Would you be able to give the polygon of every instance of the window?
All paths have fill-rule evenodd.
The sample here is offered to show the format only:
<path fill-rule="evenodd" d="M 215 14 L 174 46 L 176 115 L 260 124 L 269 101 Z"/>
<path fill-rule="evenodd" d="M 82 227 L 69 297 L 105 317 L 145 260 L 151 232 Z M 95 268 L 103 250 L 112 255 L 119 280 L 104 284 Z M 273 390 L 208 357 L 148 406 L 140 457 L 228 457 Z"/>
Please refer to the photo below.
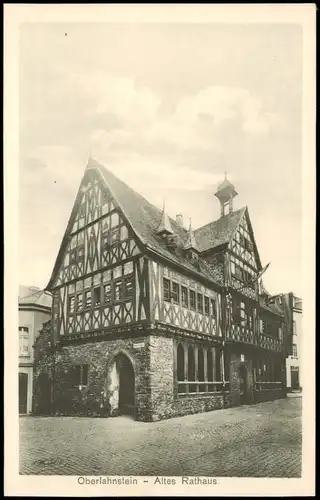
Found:
<path fill-rule="evenodd" d="M 74 370 L 75 378 L 75 385 L 79 386 L 81 385 L 86 386 L 88 383 L 88 365 L 84 364 L 85 365 L 79 365 L 75 366 Z"/>
<path fill-rule="evenodd" d="M 100 287 L 96 287 L 93 289 L 94 305 L 96 306 L 101 304 L 101 287 L 99 286 Z"/>
<path fill-rule="evenodd" d="M 293 321 L 293 335 L 296 335 L 296 321 Z"/>
<path fill-rule="evenodd" d="M 19 327 L 19 331 L 27 333 L 29 332 L 29 328 L 28 327 L 20 326 Z"/>
<path fill-rule="evenodd" d="M 293 357 L 297 357 L 297 346 L 296 344 L 292 344 L 292 355 Z"/>
<path fill-rule="evenodd" d="M 178 345 L 177 354 L 177 373 L 178 381 L 184 381 L 184 349 L 182 345 L 180 344 Z"/>
<path fill-rule="evenodd" d="M 78 247 L 77 257 L 76 257 L 78 262 L 81 262 L 84 258 L 84 246 L 80 245 L 82 246 Z"/>
<path fill-rule="evenodd" d="M 119 225 L 119 216 L 117 212 L 116 212 L 111 215 L 111 227 L 113 228 Z"/>
<path fill-rule="evenodd" d="M 196 295 L 195 291 L 191 290 L 190 291 L 190 309 L 196 310 Z"/>
<path fill-rule="evenodd" d="M 75 309 L 75 296 L 72 296 L 68 298 L 68 308 L 70 314 L 74 313 Z"/>
<path fill-rule="evenodd" d="M 76 253 L 76 249 L 72 249 L 70 252 L 70 264 L 72 265 L 76 263 L 77 259 Z"/>
<path fill-rule="evenodd" d="M 246 315 L 245 306 L 244 302 L 241 302 L 240 305 L 240 318 L 241 324 L 243 327 L 246 323 Z"/>
<path fill-rule="evenodd" d="M 119 281 L 115 283 L 114 288 L 114 300 L 118 301 L 122 299 L 122 293 L 123 295 L 122 288 L 122 281 Z"/>
<path fill-rule="evenodd" d="M 204 296 L 204 313 L 207 315 L 209 315 L 210 311 L 210 305 L 209 298 L 206 296 Z"/>
<path fill-rule="evenodd" d="M 203 296 L 201 294 L 197 293 L 197 308 L 198 312 L 203 313 Z"/>
<path fill-rule="evenodd" d="M 128 231 L 126 226 L 121 226 L 120 229 L 120 239 L 123 240 L 127 239 L 128 237 Z"/>
<path fill-rule="evenodd" d="M 79 210 L 79 218 L 84 217 L 85 215 L 85 205 L 84 203 L 80 205 Z"/>
<path fill-rule="evenodd" d="M 110 237 L 109 233 L 102 235 L 102 251 L 107 251 L 110 245 Z"/>
<path fill-rule="evenodd" d="M 180 300 L 179 293 L 179 285 L 177 283 L 173 282 L 172 283 L 172 289 L 171 296 L 173 300 L 173 303 L 178 304 L 179 304 Z"/>
<path fill-rule="evenodd" d="M 83 305 L 83 294 L 81 293 L 77 295 L 77 308 L 78 310 L 82 309 Z"/>
<path fill-rule="evenodd" d="M 163 282 L 164 296 L 164 300 L 170 302 L 170 281 L 168 279 L 164 278 L 163 277 Z"/>
<path fill-rule="evenodd" d="M 240 323 L 241 319 L 240 308 L 240 301 L 235 297 L 233 297 L 233 307 L 232 312 L 233 322 L 236 323 Z"/>
<path fill-rule="evenodd" d="M 215 299 L 211 299 L 211 315 L 214 317 L 216 317 L 216 301 Z"/>
<path fill-rule="evenodd" d="M 125 298 L 131 298 L 133 293 L 133 285 L 132 280 L 131 278 L 127 278 L 124 283 L 125 287 L 124 288 Z"/>
<path fill-rule="evenodd" d="M 91 307 L 92 300 L 91 299 L 91 291 L 86 291 L 85 294 L 85 307 L 87 308 Z"/>
<path fill-rule="evenodd" d="M 111 234 L 111 243 L 113 243 L 119 240 L 119 227 L 115 227 L 117 228 L 112 229 Z"/>
<path fill-rule="evenodd" d="M 280 326 L 278 329 L 278 338 L 282 343 L 283 341 L 283 336 L 282 329 Z"/>
<path fill-rule="evenodd" d="M 112 296 L 111 293 L 111 285 L 110 283 L 106 285 L 104 285 L 104 302 L 106 303 L 110 303 L 111 301 Z"/>
<path fill-rule="evenodd" d="M 181 302 L 183 307 L 188 307 L 188 291 L 186 287 L 182 286 L 181 287 Z"/>

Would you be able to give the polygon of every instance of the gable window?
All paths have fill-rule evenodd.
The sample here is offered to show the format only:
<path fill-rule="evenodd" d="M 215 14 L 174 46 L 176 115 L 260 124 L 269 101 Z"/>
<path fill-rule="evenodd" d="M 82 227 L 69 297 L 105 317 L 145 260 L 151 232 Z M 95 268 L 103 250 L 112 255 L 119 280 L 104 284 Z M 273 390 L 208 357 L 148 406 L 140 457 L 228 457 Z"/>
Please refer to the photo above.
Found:
<path fill-rule="evenodd" d="M 85 307 L 87 308 L 91 307 L 92 300 L 91 295 L 91 291 L 86 291 L 85 294 Z"/>
<path fill-rule="evenodd" d="M 124 287 L 125 294 L 125 298 L 128 298 L 132 297 L 133 293 L 133 285 L 132 280 L 131 278 L 127 278 L 125 281 L 125 289 Z"/>
<path fill-rule="evenodd" d="M 77 308 L 78 310 L 82 309 L 83 305 L 83 294 L 81 293 L 77 295 Z"/>
<path fill-rule="evenodd" d="M 111 302 L 112 297 L 111 290 L 111 283 L 104 285 L 104 302 L 107 303 Z"/>
<path fill-rule="evenodd" d="M 115 283 L 114 288 L 114 298 L 117 302 L 118 301 L 122 299 L 123 292 L 122 291 L 122 281 L 119 281 Z"/>
<path fill-rule="evenodd" d="M 85 216 L 85 205 L 86 204 L 82 203 L 79 208 L 79 218 L 81 218 Z"/>
<path fill-rule="evenodd" d="M 70 264 L 72 265 L 76 263 L 77 259 L 76 253 L 76 249 L 75 248 L 71 250 L 70 251 Z"/>
<path fill-rule="evenodd" d="M 113 243 L 119 240 L 119 227 L 115 227 L 117 228 L 112 229 L 111 234 L 111 243 Z"/>
<path fill-rule="evenodd" d="M 166 301 L 169 301 L 170 303 L 170 281 L 168 279 L 164 278 L 163 279 L 164 300 Z"/>
<path fill-rule="evenodd" d="M 74 373 L 75 377 L 74 381 L 76 386 L 87 386 L 88 384 L 88 367 L 87 363 L 82 365 L 76 365 L 74 369 Z"/>
<path fill-rule="evenodd" d="M 186 287 L 182 286 L 181 287 L 181 302 L 183 307 L 188 307 L 188 291 Z"/>
<path fill-rule="evenodd" d="M 205 296 L 204 299 L 204 313 L 207 315 L 209 315 L 210 312 L 209 297 Z"/>
<path fill-rule="evenodd" d="M 109 233 L 102 235 L 102 251 L 106 251 L 109 248 L 110 244 L 110 237 Z"/>
<path fill-rule="evenodd" d="M 197 296 L 197 308 L 198 312 L 203 313 L 203 298 L 202 294 L 198 293 Z"/>
<path fill-rule="evenodd" d="M 72 297 L 69 297 L 68 301 L 68 305 L 69 313 L 74 313 L 75 309 L 75 296 L 70 296 Z"/>
<path fill-rule="evenodd" d="M 94 305 L 96 306 L 101 304 L 101 287 L 99 286 L 100 287 L 96 287 L 93 289 Z"/>
<path fill-rule="evenodd" d="M 177 283 L 173 282 L 172 283 L 172 289 L 171 296 L 173 300 L 173 303 L 178 304 L 179 304 L 179 285 Z"/>
<path fill-rule="evenodd" d="M 191 290 L 190 291 L 190 309 L 196 310 L 196 295 L 195 291 Z"/>

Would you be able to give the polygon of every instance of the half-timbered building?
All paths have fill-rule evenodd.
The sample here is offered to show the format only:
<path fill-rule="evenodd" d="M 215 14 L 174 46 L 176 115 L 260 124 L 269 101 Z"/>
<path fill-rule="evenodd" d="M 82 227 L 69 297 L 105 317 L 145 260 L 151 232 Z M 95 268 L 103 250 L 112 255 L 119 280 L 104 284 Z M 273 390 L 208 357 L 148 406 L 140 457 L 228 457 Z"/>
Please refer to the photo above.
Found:
<path fill-rule="evenodd" d="M 51 412 L 63 414 L 99 413 L 113 416 L 131 412 L 137 420 L 149 421 L 285 396 L 285 331 L 281 311 L 259 294 L 258 279 L 263 270 L 253 232 L 247 207 L 233 211 L 233 199 L 238 193 L 226 178 L 215 193 L 221 205 L 221 218 L 197 229 L 185 228 L 180 214 L 175 220 L 167 215 L 165 208 L 161 211 L 90 157 L 83 177 L 47 289 L 52 293 L 53 300 L 51 325 L 46 327 L 46 342 L 41 344 L 41 356 L 37 356 L 36 378 L 47 377 L 50 387 Z M 36 400 L 42 397 L 39 385 Z"/>

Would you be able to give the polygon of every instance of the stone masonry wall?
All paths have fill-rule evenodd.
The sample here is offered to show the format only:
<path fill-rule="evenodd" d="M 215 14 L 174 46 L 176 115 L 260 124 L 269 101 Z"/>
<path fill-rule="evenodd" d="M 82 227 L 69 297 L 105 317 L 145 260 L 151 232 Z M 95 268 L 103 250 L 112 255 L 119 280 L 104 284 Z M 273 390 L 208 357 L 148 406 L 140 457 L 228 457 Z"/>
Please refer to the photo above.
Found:
<path fill-rule="evenodd" d="M 127 355 L 132 363 L 135 374 L 135 400 L 136 410 L 135 419 L 145 421 L 151 420 L 149 365 L 149 341 L 147 337 L 138 337 L 134 339 L 122 339 L 67 346 L 56 352 L 54 363 L 54 408 L 56 414 L 67 415 L 77 415 L 94 414 L 99 412 L 101 403 L 108 400 L 108 390 L 107 386 L 108 366 L 117 354 L 121 352 Z M 74 385 L 73 372 L 74 366 L 83 364 L 89 365 L 87 386 L 81 391 Z M 39 372 L 48 368 L 43 361 L 39 366 Z M 53 363 L 50 358 L 50 365 Z"/>

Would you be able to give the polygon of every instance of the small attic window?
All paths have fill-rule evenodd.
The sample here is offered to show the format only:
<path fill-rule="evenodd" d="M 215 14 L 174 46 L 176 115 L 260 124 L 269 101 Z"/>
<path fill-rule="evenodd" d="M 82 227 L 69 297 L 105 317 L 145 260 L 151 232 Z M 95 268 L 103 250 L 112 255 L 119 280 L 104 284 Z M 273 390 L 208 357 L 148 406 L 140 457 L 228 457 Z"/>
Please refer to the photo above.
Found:
<path fill-rule="evenodd" d="M 169 248 L 175 248 L 177 245 L 177 235 L 167 235 L 166 238 L 166 243 Z"/>

